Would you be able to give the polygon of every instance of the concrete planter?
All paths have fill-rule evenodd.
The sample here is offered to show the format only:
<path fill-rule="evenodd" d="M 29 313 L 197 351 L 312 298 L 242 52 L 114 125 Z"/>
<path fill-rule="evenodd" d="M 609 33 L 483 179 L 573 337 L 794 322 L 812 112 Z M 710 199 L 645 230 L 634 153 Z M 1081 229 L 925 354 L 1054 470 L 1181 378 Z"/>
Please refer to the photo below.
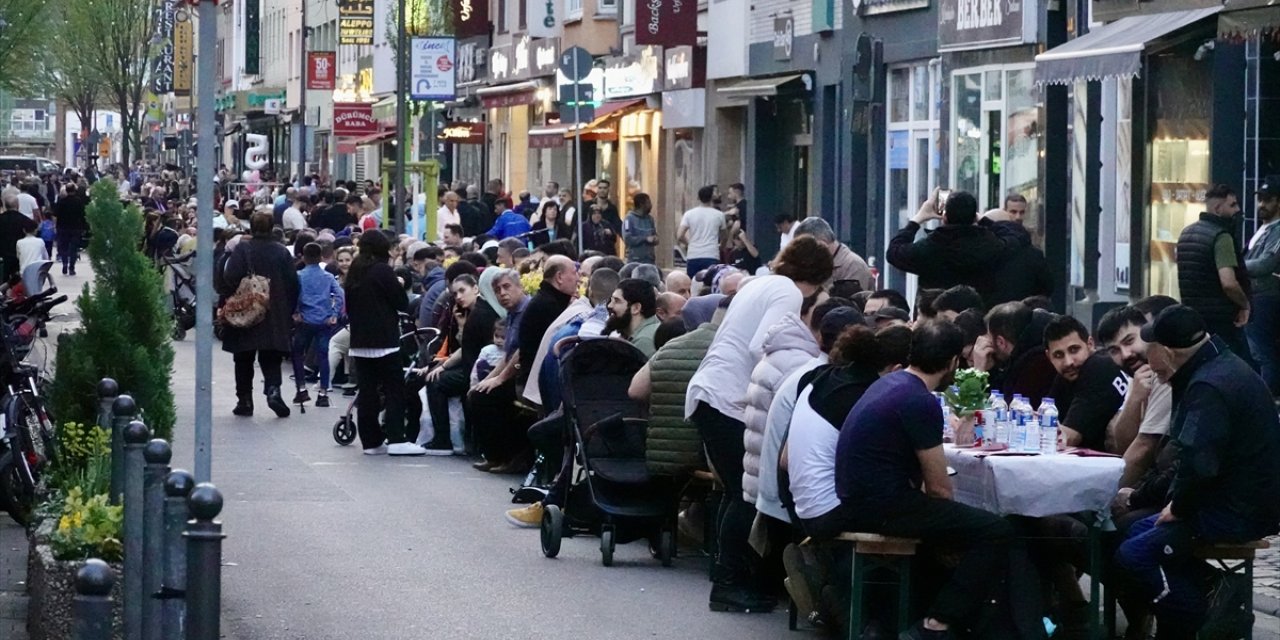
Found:
<path fill-rule="evenodd" d="M 30 548 L 27 585 L 29 598 L 28 623 L 28 632 L 32 640 L 60 640 L 71 637 L 73 603 L 75 595 L 75 575 L 82 563 L 55 560 L 48 540 L 54 529 L 56 519 L 47 519 L 36 524 L 30 531 Z M 114 606 L 114 638 L 123 639 L 122 618 L 122 565 L 113 563 L 112 567 L 116 574 L 116 581 L 112 594 Z"/>

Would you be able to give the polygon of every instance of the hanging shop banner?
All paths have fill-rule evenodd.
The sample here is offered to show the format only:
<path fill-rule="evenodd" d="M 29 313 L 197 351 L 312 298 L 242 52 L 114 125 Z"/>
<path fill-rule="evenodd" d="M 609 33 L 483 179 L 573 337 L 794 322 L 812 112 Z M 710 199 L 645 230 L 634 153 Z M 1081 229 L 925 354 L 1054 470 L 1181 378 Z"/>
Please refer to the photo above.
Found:
<path fill-rule="evenodd" d="M 371 103 L 333 103 L 333 135 L 341 137 L 347 137 L 364 136 L 378 133 L 379 129 L 378 122 L 374 117 Z"/>
<path fill-rule="evenodd" d="M 775 61 L 786 61 L 791 59 L 794 45 L 795 24 L 793 16 L 775 17 L 773 31 L 773 48 Z"/>
<path fill-rule="evenodd" d="M 526 4 L 527 16 L 527 29 L 530 36 L 538 38 L 550 38 L 559 36 L 562 32 L 562 14 L 563 8 L 561 0 L 524 0 Z"/>
<path fill-rule="evenodd" d="M 193 83 L 193 65 L 194 43 L 193 22 L 189 13 L 186 9 L 179 9 L 176 13 L 176 20 L 173 37 L 174 49 L 174 64 L 173 91 L 176 96 L 190 96 Z"/>
<path fill-rule="evenodd" d="M 260 75 L 260 45 L 261 29 L 259 3 L 255 1 L 244 2 L 245 9 L 244 24 L 244 75 Z"/>
<path fill-rule="evenodd" d="M 415 100 L 453 100 L 456 96 L 456 84 L 455 79 L 456 39 L 447 37 L 414 37 L 411 42 L 410 77 L 410 97 Z"/>
<path fill-rule="evenodd" d="M 487 68 L 488 58 L 488 50 L 483 42 L 471 41 L 459 42 L 457 54 L 457 67 L 456 80 L 459 85 L 475 82 L 485 77 L 483 70 Z"/>
<path fill-rule="evenodd" d="M 307 90 L 334 90 L 336 86 L 336 53 L 331 51 L 313 51 L 307 53 Z"/>
<path fill-rule="evenodd" d="M 706 49 L 687 46 L 682 46 L 665 50 L 664 80 L 664 90 L 669 91 L 704 87 L 706 70 L 705 53 Z"/>
<path fill-rule="evenodd" d="M 452 0 L 454 32 L 458 38 L 467 38 L 481 36 L 488 38 L 490 32 L 488 0 Z"/>
<path fill-rule="evenodd" d="M 534 78 L 539 77 L 552 76 L 556 75 L 560 51 L 560 38 L 551 38 L 549 39 L 533 41 L 529 50 L 528 76 Z"/>
<path fill-rule="evenodd" d="M 665 47 L 672 47 L 697 44 L 697 0 L 638 0 L 636 8 L 636 23 L 635 40 L 637 45 L 659 45 Z"/>
<path fill-rule="evenodd" d="M 661 47 L 646 46 L 640 48 L 638 53 L 606 58 L 604 76 L 604 99 L 608 100 L 659 93 L 663 88 L 663 69 L 665 62 Z"/>
<path fill-rule="evenodd" d="M 489 78 L 493 84 L 500 84 L 515 79 L 512 74 L 514 69 L 512 53 L 512 46 L 508 44 L 494 46 L 488 49 L 488 66 Z"/>
<path fill-rule="evenodd" d="M 339 18 L 339 45 L 372 45 L 374 28 L 374 0 L 338 0 Z"/>
<path fill-rule="evenodd" d="M 151 73 L 151 87 L 153 92 L 157 94 L 165 94 L 173 91 L 174 77 L 174 48 L 173 44 L 174 26 L 178 4 L 177 0 L 165 0 L 156 7 L 152 41 L 161 44 L 152 62 Z"/>
<path fill-rule="evenodd" d="M 446 124 L 437 134 L 437 140 L 454 144 L 483 144 L 485 140 L 486 124 L 477 122 L 457 122 Z"/>
<path fill-rule="evenodd" d="M 1035 15 L 1034 4 L 1031 11 L 1025 11 L 1025 0 L 939 0 L 938 51 L 950 51 L 976 49 L 1014 45 L 1036 41 Z"/>

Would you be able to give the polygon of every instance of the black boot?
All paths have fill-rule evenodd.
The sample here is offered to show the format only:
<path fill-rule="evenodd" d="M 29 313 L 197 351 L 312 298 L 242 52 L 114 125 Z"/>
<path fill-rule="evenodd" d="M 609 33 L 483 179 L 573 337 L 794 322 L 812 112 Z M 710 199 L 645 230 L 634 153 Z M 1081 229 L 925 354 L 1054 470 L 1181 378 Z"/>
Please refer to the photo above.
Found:
<path fill-rule="evenodd" d="M 773 610 L 777 604 L 776 599 L 741 585 L 715 583 L 712 589 L 709 601 L 709 607 L 711 611 L 724 612 L 766 613 Z"/>
<path fill-rule="evenodd" d="M 278 417 L 283 418 L 289 417 L 291 412 L 288 406 L 284 401 L 281 395 L 279 387 L 274 386 L 266 388 L 265 392 L 268 406 Z"/>
<path fill-rule="evenodd" d="M 254 409 L 253 401 L 251 395 L 247 394 L 243 395 L 238 395 L 238 400 L 233 412 L 234 416 L 247 417 L 252 416 Z"/>

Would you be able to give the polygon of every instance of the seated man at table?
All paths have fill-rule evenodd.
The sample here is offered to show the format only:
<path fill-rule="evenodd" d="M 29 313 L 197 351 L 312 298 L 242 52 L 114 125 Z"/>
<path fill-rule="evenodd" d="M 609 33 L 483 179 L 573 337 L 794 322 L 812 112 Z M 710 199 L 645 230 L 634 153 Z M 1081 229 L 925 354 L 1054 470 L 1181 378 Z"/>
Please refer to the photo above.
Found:
<path fill-rule="evenodd" d="M 950 323 L 926 322 L 913 331 L 907 369 L 887 374 L 871 385 L 847 417 L 840 432 L 836 452 L 836 487 L 841 506 L 826 517 L 838 524 L 825 530 L 866 532 L 921 539 L 927 544 L 942 544 L 961 552 L 959 564 L 928 610 L 925 618 L 901 637 L 918 640 L 951 638 L 950 626 L 961 628 L 972 624 L 1008 571 L 1005 550 L 1015 535 L 1011 525 L 995 514 L 954 502 L 942 444 L 942 410 L 932 391 L 948 386 L 960 361 L 965 341 L 963 331 Z"/>
<path fill-rule="evenodd" d="M 1061 440 L 1068 446 L 1105 451 L 1107 435 L 1117 416 L 1129 384 L 1129 379 L 1107 354 L 1096 350 L 1087 328 L 1078 320 L 1071 316 L 1061 315 L 1052 319 L 1044 329 L 1045 352 L 1058 374 L 1047 397 L 1053 398 L 1059 411 Z"/>
<path fill-rule="evenodd" d="M 1210 568 L 1192 557 L 1196 544 L 1252 541 L 1280 531 L 1280 465 L 1280 426 L 1267 384 L 1219 338 L 1208 334 L 1204 320 L 1192 308 L 1177 304 L 1162 311 L 1141 330 L 1151 368 L 1162 381 L 1172 385 L 1176 408 L 1170 432 L 1179 457 L 1168 503 L 1160 513 L 1135 523 L 1114 557 L 1122 577 L 1134 591 L 1152 604 L 1158 622 L 1159 640 L 1194 640 L 1207 612 L 1206 583 Z"/>
<path fill-rule="evenodd" d="M 1035 310 L 1021 302 L 1008 302 L 995 307 L 986 314 L 987 335 L 978 340 L 974 348 L 974 359 L 979 368 L 991 372 L 991 389 L 1003 392 L 1007 401 L 1011 401 L 1015 394 L 1021 394 L 1034 406 L 1038 406 L 1051 387 L 1055 376 L 1055 371 L 1044 350 L 1043 336 L 1044 328 L 1053 317 L 1051 312 Z"/>

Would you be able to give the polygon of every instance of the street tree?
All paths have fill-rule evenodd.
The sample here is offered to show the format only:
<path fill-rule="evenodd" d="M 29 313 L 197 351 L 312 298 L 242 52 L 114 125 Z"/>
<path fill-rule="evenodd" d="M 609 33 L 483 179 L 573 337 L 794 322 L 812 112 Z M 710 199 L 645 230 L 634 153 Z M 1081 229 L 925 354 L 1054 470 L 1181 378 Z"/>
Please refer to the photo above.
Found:
<path fill-rule="evenodd" d="M 102 76 L 99 64 L 85 56 L 83 45 L 99 31 L 92 22 L 103 17 L 89 3 L 63 1 L 51 4 L 46 22 L 46 41 L 36 72 L 36 81 L 42 93 L 57 100 L 68 107 L 78 116 L 83 128 L 91 130 L 94 126 L 96 106 L 102 95 Z M 94 151 L 86 146 L 86 153 L 91 155 Z"/>
<path fill-rule="evenodd" d="M 83 44 L 83 54 L 98 65 L 104 92 L 120 113 L 122 127 L 121 162 L 128 166 L 134 153 L 141 154 L 141 136 L 145 111 L 145 93 L 152 54 L 159 43 L 153 41 L 155 20 L 162 0 L 55 0 L 60 3 L 83 2 L 93 15 L 87 22 L 89 33 Z"/>
<path fill-rule="evenodd" d="M 33 90 L 31 61 L 38 56 L 46 36 L 42 28 L 45 21 L 45 15 L 50 0 L 0 0 L 0 90 L 17 94 L 29 94 Z"/>

